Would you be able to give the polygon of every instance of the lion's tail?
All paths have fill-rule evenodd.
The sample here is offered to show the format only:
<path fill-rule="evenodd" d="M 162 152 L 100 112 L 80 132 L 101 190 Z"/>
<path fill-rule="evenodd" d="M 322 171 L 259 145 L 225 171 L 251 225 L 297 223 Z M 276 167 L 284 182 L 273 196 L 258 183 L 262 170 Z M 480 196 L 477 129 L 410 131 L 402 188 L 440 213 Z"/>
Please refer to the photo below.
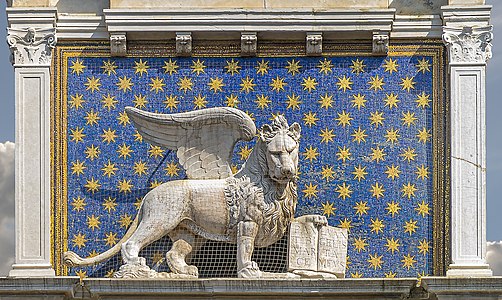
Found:
<path fill-rule="evenodd" d="M 137 226 L 138 226 L 140 213 L 139 212 L 131 225 L 128 230 L 119 242 L 114 245 L 113 247 L 102 253 L 94 257 L 86 258 L 82 258 L 74 252 L 70 251 L 64 252 L 63 256 L 65 264 L 71 267 L 79 266 L 83 266 L 94 265 L 110 258 L 121 250 L 121 245 L 129 239 L 136 230 Z"/>

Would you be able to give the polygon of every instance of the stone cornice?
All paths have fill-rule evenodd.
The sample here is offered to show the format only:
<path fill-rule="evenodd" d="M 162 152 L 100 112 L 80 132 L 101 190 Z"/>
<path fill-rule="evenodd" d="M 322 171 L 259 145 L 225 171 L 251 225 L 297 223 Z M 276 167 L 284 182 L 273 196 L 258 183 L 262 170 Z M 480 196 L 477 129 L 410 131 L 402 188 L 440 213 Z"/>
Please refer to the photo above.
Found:
<path fill-rule="evenodd" d="M 443 27 L 443 40 L 448 49 L 450 64 L 473 64 L 471 63 L 480 64 L 478 63 L 485 64 L 492 55 L 491 49 L 492 45 L 491 43 L 493 35 L 492 32 L 492 26 L 486 26 L 482 27 L 476 26 L 475 27 L 468 26 L 464 27 Z"/>
<path fill-rule="evenodd" d="M 52 55 L 52 51 L 56 44 L 56 36 L 54 28 L 36 28 L 31 27 L 23 29 L 8 28 L 7 42 L 11 51 L 11 62 L 14 66 L 27 65 L 31 66 L 36 65 L 50 66 Z"/>

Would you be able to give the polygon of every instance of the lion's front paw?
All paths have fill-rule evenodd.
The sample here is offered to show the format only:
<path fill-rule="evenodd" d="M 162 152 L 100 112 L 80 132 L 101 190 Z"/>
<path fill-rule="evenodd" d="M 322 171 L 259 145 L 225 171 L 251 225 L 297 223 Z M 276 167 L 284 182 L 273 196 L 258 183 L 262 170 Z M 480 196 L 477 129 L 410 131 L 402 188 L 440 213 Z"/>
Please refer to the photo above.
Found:
<path fill-rule="evenodd" d="M 258 278 L 262 277 L 262 272 L 260 271 L 258 266 L 256 262 L 252 261 L 247 264 L 246 265 L 245 267 L 238 271 L 238 277 L 241 278 Z"/>

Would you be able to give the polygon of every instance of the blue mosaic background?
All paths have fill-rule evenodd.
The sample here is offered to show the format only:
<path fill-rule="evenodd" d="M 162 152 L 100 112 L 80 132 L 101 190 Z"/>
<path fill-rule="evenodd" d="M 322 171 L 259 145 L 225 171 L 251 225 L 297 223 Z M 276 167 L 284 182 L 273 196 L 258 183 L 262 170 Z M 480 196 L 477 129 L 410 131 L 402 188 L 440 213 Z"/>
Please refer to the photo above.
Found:
<path fill-rule="evenodd" d="M 432 273 L 432 94 L 432 57 L 421 56 L 368 57 L 346 56 L 319 58 L 292 57 L 280 58 L 119 58 L 69 57 L 67 74 L 68 148 L 68 249 L 86 257 L 105 251 L 119 240 L 135 216 L 143 195 L 162 182 L 185 178 L 185 173 L 177 162 L 175 154 L 144 143 L 123 111 L 126 106 L 134 106 L 149 111 L 168 113 L 218 106 L 234 106 L 249 113 L 258 126 L 269 122 L 273 115 L 284 114 L 290 123 L 301 123 L 299 199 L 297 214 L 324 214 L 332 226 L 349 228 L 348 265 L 346 277 L 414 277 Z M 72 268 L 69 273 L 90 276 L 110 275 L 120 261 L 116 260 L 98 268 Z M 241 166 L 255 143 L 237 143 L 233 160 L 235 170 Z M 156 253 L 146 256 L 149 263 L 159 262 L 164 253 Z"/>

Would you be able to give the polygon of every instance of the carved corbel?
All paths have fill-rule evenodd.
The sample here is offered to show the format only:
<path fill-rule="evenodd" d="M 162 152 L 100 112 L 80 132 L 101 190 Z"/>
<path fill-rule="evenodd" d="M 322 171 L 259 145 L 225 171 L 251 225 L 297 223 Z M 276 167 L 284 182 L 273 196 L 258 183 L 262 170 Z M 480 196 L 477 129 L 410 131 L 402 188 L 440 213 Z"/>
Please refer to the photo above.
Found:
<path fill-rule="evenodd" d="M 127 44 L 126 33 L 122 32 L 118 32 L 116 33 L 111 33 L 110 36 L 110 48 L 111 56 L 113 56 L 122 57 L 127 55 Z"/>
<path fill-rule="evenodd" d="M 191 32 L 177 32 L 176 35 L 176 52 L 178 56 L 191 56 L 192 52 L 192 39 Z"/>
<path fill-rule="evenodd" d="M 373 32 L 372 45 L 372 54 L 374 55 L 378 55 L 385 56 L 388 54 L 389 44 L 389 34 L 385 32 Z"/>
<path fill-rule="evenodd" d="M 459 28 L 455 27 L 443 27 L 443 41 L 447 47 L 449 55 L 449 59 L 450 63 L 485 63 L 492 57 L 491 44 L 493 36 L 492 32 L 493 26 L 475 27 L 471 27 L 471 26 Z"/>
<path fill-rule="evenodd" d="M 242 32 L 241 35 L 241 55 L 244 56 L 255 56 L 257 51 L 257 33 L 255 32 Z"/>
<path fill-rule="evenodd" d="M 52 51 L 56 45 L 56 41 L 55 28 L 48 28 L 44 29 L 29 27 L 31 28 L 17 29 L 9 28 L 8 31 L 7 42 L 11 52 L 10 62 L 14 65 L 48 65 L 51 63 Z"/>
<path fill-rule="evenodd" d="M 320 56 L 322 53 L 322 33 L 320 32 L 308 32 L 306 36 L 306 55 L 309 56 Z"/>

